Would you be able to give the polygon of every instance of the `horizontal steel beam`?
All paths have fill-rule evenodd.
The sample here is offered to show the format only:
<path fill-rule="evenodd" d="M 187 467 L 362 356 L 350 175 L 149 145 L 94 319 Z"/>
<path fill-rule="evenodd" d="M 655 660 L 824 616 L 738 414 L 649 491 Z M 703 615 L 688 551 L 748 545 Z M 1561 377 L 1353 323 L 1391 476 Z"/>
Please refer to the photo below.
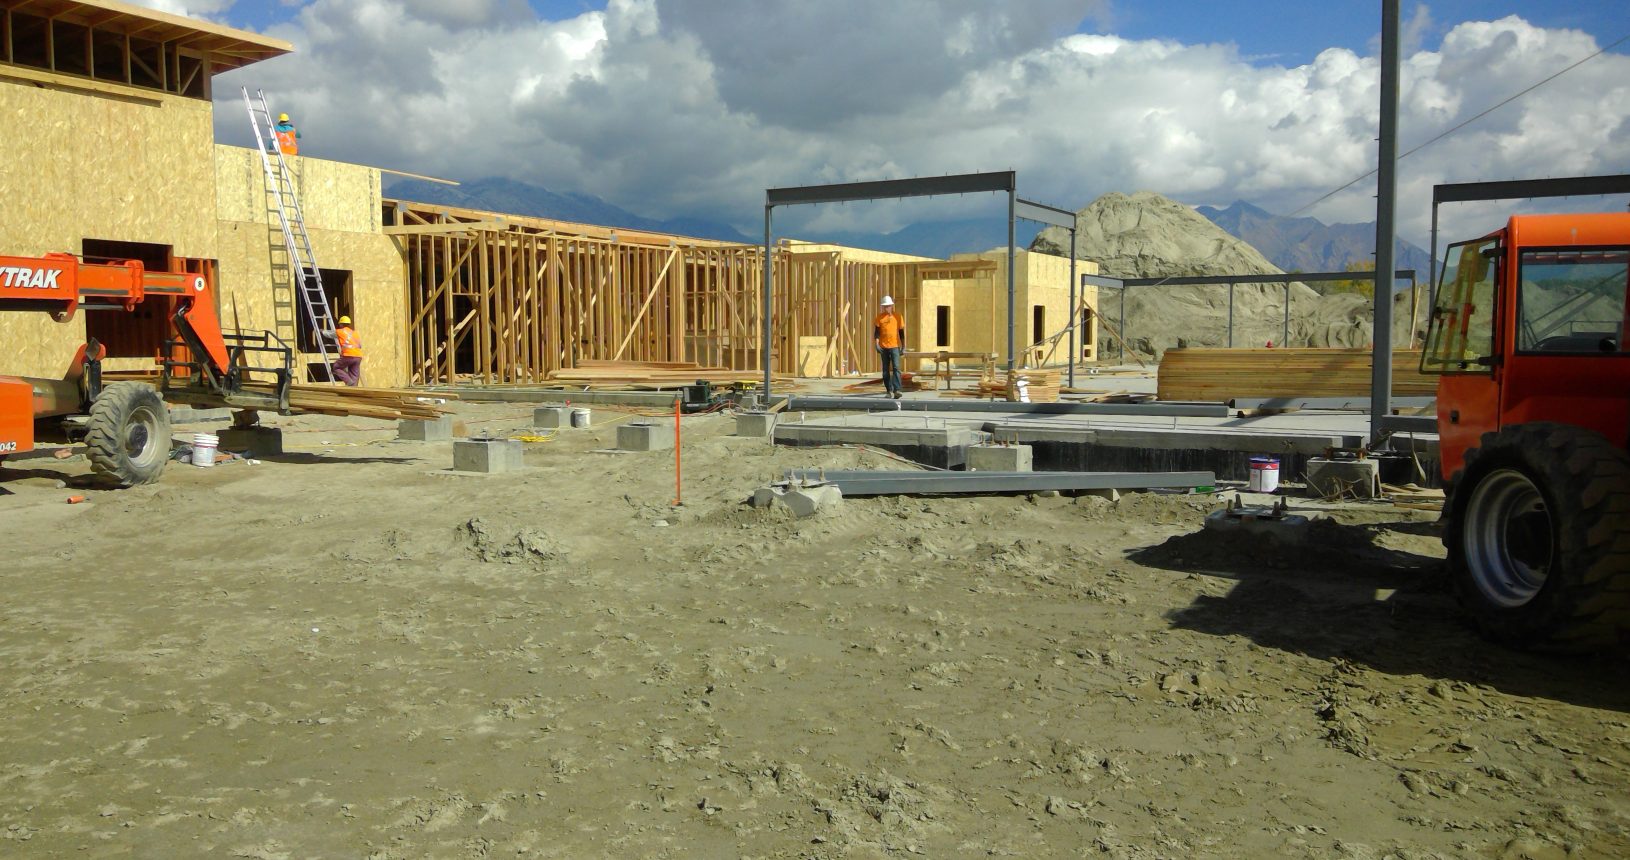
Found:
<path fill-rule="evenodd" d="M 1014 215 L 1018 218 L 1033 221 L 1072 230 L 1076 229 L 1076 218 L 1075 213 L 1059 208 L 1037 203 L 1020 198 L 1015 201 Z"/>
<path fill-rule="evenodd" d="M 1542 198 L 1630 193 L 1630 173 L 1613 175 L 1438 184 L 1433 187 L 1433 203 L 1482 201 L 1527 198 Z"/>
<path fill-rule="evenodd" d="M 1237 409 L 1296 409 L 1354 411 L 1367 411 L 1371 408 L 1369 394 L 1351 397 L 1271 397 L 1235 398 L 1227 401 L 1230 406 Z M 1393 396 L 1390 402 L 1396 408 L 1422 408 L 1430 406 L 1436 402 L 1436 398 L 1431 396 L 1405 397 Z"/>
<path fill-rule="evenodd" d="M 799 469 L 786 471 L 788 480 L 822 480 L 837 485 L 844 496 L 960 494 L 1121 489 L 1188 488 L 1215 485 L 1215 473 L 1207 471 L 1178 472 L 1049 472 L 832 470 Z"/>
<path fill-rule="evenodd" d="M 1271 274 L 1184 276 L 1123 279 L 1121 284 L 1128 287 L 1161 286 L 1246 284 L 1250 283 L 1281 284 L 1301 282 L 1353 281 L 1374 280 L 1376 274 L 1372 271 L 1354 271 L 1350 272 L 1326 272 Z M 1417 272 L 1412 269 L 1400 269 L 1395 272 L 1395 279 L 1415 280 Z"/>
<path fill-rule="evenodd" d="M 1388 415 L 1377 419 L 1375 423 L 1379 429 L 1397 432 L 1426 433 L 1436 434 L 1438 430 L 1437 420 L 1435 416 L 1406 416 Z"/>
<path fill-rule="evenodd" d="M 956 412 L 995 414 L 1101 415 L 1223 418 L 1232 417 L 1229 408 L 1223 403 L 1185 403 L 1165 402 L 1120 404 L 1055 402 L 1033 403 L 963 399 L 910 399 L 894 400 L 882 397 L 792 396 L 787 408 L 793 411 Z"/>
<path fill-rule="evenodd" d="M 983 192 L 1013 192 L 1016 187 L 1016 171 L 960 174 L 955 175 L 766 189 L 766 206 L 793 205 L 903 198 L 910 197 Z"/>

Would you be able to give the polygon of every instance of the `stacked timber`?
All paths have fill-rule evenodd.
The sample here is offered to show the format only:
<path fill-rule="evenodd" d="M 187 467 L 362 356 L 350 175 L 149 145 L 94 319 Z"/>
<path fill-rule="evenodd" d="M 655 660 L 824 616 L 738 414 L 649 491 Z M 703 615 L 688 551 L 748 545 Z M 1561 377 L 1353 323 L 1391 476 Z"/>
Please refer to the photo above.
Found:
<path fill-rule="evenodd" d="M 1060 371 L 1056 369 L 1020 368 L 1005 374 L 999 378 L 993 373 L 983 376 L 975 387 L 979 396 L 1017 402 L 1025 395 L 1029 402 L 1058 402 L 1061 390 Z M 1019 381 L 1025 382 L 1025 394 L 1021 395 L 1019 389 Z"/>
<path fill-rule="evenodd" d="M 1366 397 L 1370 394 L 1372 365 L 1369 349 L 1251 349 L 1187 348 L 1167 350 L 1160 363 L 1157 378 L 1157 398 L 1166 401 L 1225 401 L 1235 398 L 1310 397 Z M 1420 374 L 1420 350 L 1396 350 L 1393 356 L 1393 395 L 1398 396 L 1435 396 L 1437 377 Z"/>
<path fill-rule="evenodd" d="M 723 367 L 706 367 L 690 362 L 664 362 L 581 360 L 576 367 L 559 369 L 548 374 L 551 381 L 577 387 L 602 390 L 611 388 L 634 389 L 653 389 L 676 388 L 704 381 L 717 385 L 724 385 L 761 380 L 761 375 L 754 371 L 731 370 Z"/>
<path fill-rule="evenodd" d="M 373 418 L 383 420 L 434 420 L 450 410 L 422 400 L 424 392 L 401 389 L 352 387 L 324 384 L 292 384 L 289 393 L 290 414 L 324 414 L 345 417 Z M 106 381 L 139 381 L 158 387 L 161 378 L 156 371 L 111 371 L 103 375 Z M 275 397 L 276 387 L 270 383 L 247 381 L 240 386 L 244 393 Z M 211 395 L 195 397 L 189 395 L 184 400 L 197 405 L 228 406 Z M 437 393 L 434 398 L 443 400 L 456 399 L 454 395 Z"/>

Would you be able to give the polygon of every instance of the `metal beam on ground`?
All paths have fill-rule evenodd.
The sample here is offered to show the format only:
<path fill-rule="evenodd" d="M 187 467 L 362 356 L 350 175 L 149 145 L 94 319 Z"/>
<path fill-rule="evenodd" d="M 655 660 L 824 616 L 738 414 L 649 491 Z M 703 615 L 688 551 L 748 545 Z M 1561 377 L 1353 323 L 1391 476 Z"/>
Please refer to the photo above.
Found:
<path fill-rule="evenodd" d="M 1033 403 L 1002 401 L 906 399 L 896 400 L 880 397 L 794 396 L 789 398 L 787 409 L 793 411 L 951 412 L 1001 414 L 1086 415 L 1114 415 L 1178 417 L 1225 418 L 1232 416 L 1229 409 L 1224 403 L 1187 403 L 1159 402 L 1116 404 L 1112 403 L 1079 403 L 1057 402 Z"/>
<path fill-rule="evenodd" d="M 1371 405 L 1368 396 L 1355 397 L 1263 397 L 1235 398 L 1226 402 L 1235 409 L 1292 409 L 1350 411 L 1367 411 Z M 1426 408 L 1437 402 L 1435 397 L 1392 397 L 1392 404 L 1399 408 Z"/>
<path fill-rule="evenodd" d="M 1215 473 L 1207 471 L 1177 472 L 1043 472 L 834 470 L 801 469 L 786 471 L 788 480 L 823 481 L 837 485 L 844 496 L 1018 493 L 1026 492 L 1154 489 L 1159 488 L 1191 488 L 1215 485 Z"/>

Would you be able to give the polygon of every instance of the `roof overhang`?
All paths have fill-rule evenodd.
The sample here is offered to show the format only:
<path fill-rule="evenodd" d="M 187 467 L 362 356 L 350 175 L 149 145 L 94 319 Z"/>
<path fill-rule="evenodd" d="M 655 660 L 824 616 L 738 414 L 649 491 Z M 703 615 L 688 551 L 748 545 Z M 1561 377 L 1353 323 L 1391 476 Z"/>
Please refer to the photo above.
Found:
<path fill-rule="evenodd" d="M 293 45 L 285 41 L 246 31 L 111 0 L 0 0 L 0 6 L 11 11 L 90 27 L 97 31 L 118 33 L 155 42 L 170 43 L 209 60 L 215 72 L 225 71 L 292 52 Z"/>

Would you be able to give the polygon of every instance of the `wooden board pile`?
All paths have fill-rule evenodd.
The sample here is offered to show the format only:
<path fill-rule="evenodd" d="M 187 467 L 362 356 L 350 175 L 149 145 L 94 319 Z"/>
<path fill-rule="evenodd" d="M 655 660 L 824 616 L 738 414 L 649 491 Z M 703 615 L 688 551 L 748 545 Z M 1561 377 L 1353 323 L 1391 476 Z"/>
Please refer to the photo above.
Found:
<path fill-rule="evenodd" d="M 731 370 L 723 367 L 705 367 L 689 362 L 664 362 L 581 360 L 576 367 L 557 370 L 548 374 L 551 381 L 571 386 L 600 390 L 653 390 L 682 387 L 704 381 L 720 386 L 741 382 L 762 381 L 762 374 L 754 371 Z"/>
<path fill-rule="evenodd" d="M 977 384 L 975 389 L 979 396 L 1016 402 L 1021 399 L 1018 389 L 1018 381 L 1023 380 L 1026 384 L 1028 402 L 1058 402 L 1061 389 L 1060 371 L 1055 369 L 1021 368 L 998 377 L 994 373 L 983 376 Z"/>
<path fill-rule="evenodd" d="M 1369 349 L 1245 349 L 1189 348 L 1168 350 L 1160 362 L 1157 379 L 1157 397 L 1164 401 L 1225 401 L 1233 398 L 1262 397 L 1364 397 L 1370 394 L 1372 366 Z M 1421 354 L 1419 350 L 1397 350 L 1393 357 L 1393 395 L 1398 396 L 1435 396 L 1437 378 L 1419 373 Z"/>
<path fill-rule="evenodd" d="M 290 386 L 290 409 L 292 414 L 324 414 L 345 417 L 359 417 L 386 420 L 434 420 L 450 410 L 437 404 L 424 402 L 425 393 L 411 390 L 336 386 L 327 384 L 297 384 Z M 158 387 L 161 378 L 157 372 L 143 371 L 111 371 L 104 374 L 104 381 L 140 381 Z M 272 397 L 276 387 L 270 383 L 252 381 L 242 385 L 244 392 Z M 456 399 L 454 395 L 437 393 L 434 397 L 441 400 Z M 199 399 L 197 405 L 208 405 L 204 399 Z"/>

